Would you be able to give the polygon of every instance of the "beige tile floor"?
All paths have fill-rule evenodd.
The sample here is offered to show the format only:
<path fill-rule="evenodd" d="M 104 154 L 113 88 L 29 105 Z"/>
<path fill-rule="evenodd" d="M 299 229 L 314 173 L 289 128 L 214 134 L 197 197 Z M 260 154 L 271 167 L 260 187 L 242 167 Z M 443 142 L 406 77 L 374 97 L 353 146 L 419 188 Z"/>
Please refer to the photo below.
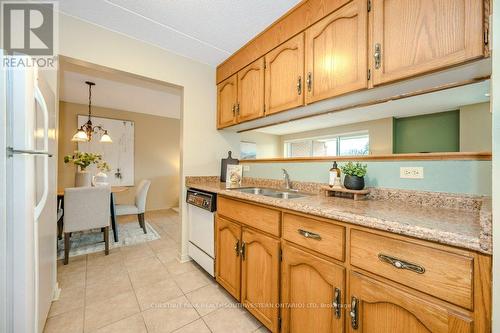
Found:
<path fill-rule="evenodd" d="M 61 288 L 60 298 L 52 304 L 44 332 L 49 333 L 61 332 L 68 333 L 92 332 L 105 333 L 139 333 L 146 332 L 155 333 L 172 332 L 185 333 L 192 332 L 235 333 L 268 332 L 253 316 L 239 306 L 231 296 L 216 284 L 214 280 L 193 262 L 181 263 L 177 261 L 177 241 L 180 237 L 180 221 L 177 213 L 171 209 L 146 213 L 146 220 L 161 234 L 161 239 L 138 245 L 113 249 L 108 256 L 98 253 L 70 258 L 69 264 L 65 266 L 58 262 L 58 281 Z M 119 223 L 138 223 L 132 218 L 122 217 Z"/>

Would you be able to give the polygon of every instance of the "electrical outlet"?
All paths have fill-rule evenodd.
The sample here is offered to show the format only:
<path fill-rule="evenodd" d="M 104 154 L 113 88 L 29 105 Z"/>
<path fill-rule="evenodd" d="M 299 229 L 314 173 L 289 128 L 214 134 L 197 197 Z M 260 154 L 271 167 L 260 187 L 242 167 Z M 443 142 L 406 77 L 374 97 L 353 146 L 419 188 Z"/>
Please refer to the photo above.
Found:
<path fill-rule="evenodd" d="M 243 171 L 246 172 L 250 171 L 250 166 L 248 165 L 244 165 L 243 167 Z"/>
<path fill-rule="evenodd" d="M 423 179 L 424 177 L 424 171 L 423 167 L 400 167 L 400 178 L 411 179 Z"/>

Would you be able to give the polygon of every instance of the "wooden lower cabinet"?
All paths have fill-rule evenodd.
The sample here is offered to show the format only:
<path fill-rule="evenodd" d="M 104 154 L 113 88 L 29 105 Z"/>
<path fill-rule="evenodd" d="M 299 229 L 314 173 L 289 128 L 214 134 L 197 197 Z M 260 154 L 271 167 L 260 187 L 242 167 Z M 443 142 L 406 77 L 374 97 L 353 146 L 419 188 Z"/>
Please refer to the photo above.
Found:
<path fill-rule="evenodd" d="M 223 218 L 217 217 L 216 220 L 216 231 L 215 235 L 216 239 L 216 281 L 220 284 L 234 297 L 238 300 L 240 300 L 240 296 L 241 262 L 240 257 L 241 235 L 241 225 L 229 221 Z"/>
<path fill-rule="evenodd" d="M 344 302 L 344 283 L 345 269 L 341 266 L 289 245 L 284 244 L 282 248 L 282 281 L 281 286 L 282 294 L 281 298 L 282 304 L 282 332 L 292 332 L 296 333 L 309 332 L 319 333 L 344 332 L 345 312 L 341 306 Z M 338 311 L 334 305 L 338 305 Z"/>
<path fill-rule="evenodd" d="M 279 293 L 280 241 L 272 237 L 244 228 L 243 227 L 242 238 L 242 250 L 241 254 L 242 264 L 241 295 L 241 303 L 258 319 L 269 329 L 274 332 L 278 332 L 279 302 Z"/>
<path fill-rule="evenodd" d="M 350 311 L 349 328 L 350 332 L 377 333 L 383 332 L 400 333 L 471 333 L 473 328 L 473 320 L 464 312 L 457 311 L 456 308 L 446 307 L 444 303 L 423 295 L 412 294 L 404 290 L 357 273 L 353 271 L 350 276 L 349 286 L 350 290 Z"/>
<path fill-rule="evenodd" d="M 293 214 L 289 212 L 219 196 L 216 223 L 216 280 L 265 326 L 274 333 L 348 333 L 486 333 L 491 332 L 491 256 L 481 254 L 364 228 L 353 227 L 338 221 L 331 223 L 326 219 Z M 295 236 L 304 230 L 318 235 L 309 242 Z M 426 269 L 415 270 L 418 265 Z"/>

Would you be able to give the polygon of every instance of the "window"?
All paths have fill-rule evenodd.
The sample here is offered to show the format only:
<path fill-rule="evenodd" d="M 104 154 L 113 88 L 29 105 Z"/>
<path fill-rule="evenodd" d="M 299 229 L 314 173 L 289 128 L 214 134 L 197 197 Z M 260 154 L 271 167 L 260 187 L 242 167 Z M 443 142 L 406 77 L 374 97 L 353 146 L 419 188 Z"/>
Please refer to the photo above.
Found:
<path fill-rule="evenodd" d="M 285 157 L 306 157 L 329 156 L 369 155 L 369 136 L 367 132 L 362 134 L 341 135 L 315 138 L 311 138 L 285 141 L 284 144 Z"/>

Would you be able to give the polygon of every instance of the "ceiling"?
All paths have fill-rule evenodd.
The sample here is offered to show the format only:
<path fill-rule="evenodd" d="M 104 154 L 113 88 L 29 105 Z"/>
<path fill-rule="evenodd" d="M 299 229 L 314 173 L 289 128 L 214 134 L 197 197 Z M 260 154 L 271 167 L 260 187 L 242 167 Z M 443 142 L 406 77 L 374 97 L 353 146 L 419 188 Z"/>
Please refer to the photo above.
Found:
<path fill-rule="evenodd" d="M 299 2 L 301 0 L 84 0 L 60 0 L 58 9 L 63 13 L 152 44 L 169 51 L 213 66 L 218 65 Z"/>
<path fill-rule="evenodd" d="M 60 98 L 62 101 L 81 104 L 88 104 L 88 87 L 84 81 L 91 81 L 97 83 L 92 89 L 92 105 L 102 107 L 179 119 L 181 111 L 182 89 L 153 82 L 147 80 L 129 76 L 125 74 L 105 72 L 75 65 L 67 64 L 61 67 L 62 75 L 61 73 Z"/>
<path fill-rule="evenodd" d="M 276 135 L 283 135 L 361 122 L 391 117 L 397 118 L 455 110 L 459 109 L 461 106 L 485 102 L 489 102 L 489 92 L 490 80 L 486 80 L 481 82 L 444 90 L 432 93 L 415 96 L 348 110 L 344 111 L 334 112 L 294 121 L 284 123 L 262 128 L 254 131 Z"/>

